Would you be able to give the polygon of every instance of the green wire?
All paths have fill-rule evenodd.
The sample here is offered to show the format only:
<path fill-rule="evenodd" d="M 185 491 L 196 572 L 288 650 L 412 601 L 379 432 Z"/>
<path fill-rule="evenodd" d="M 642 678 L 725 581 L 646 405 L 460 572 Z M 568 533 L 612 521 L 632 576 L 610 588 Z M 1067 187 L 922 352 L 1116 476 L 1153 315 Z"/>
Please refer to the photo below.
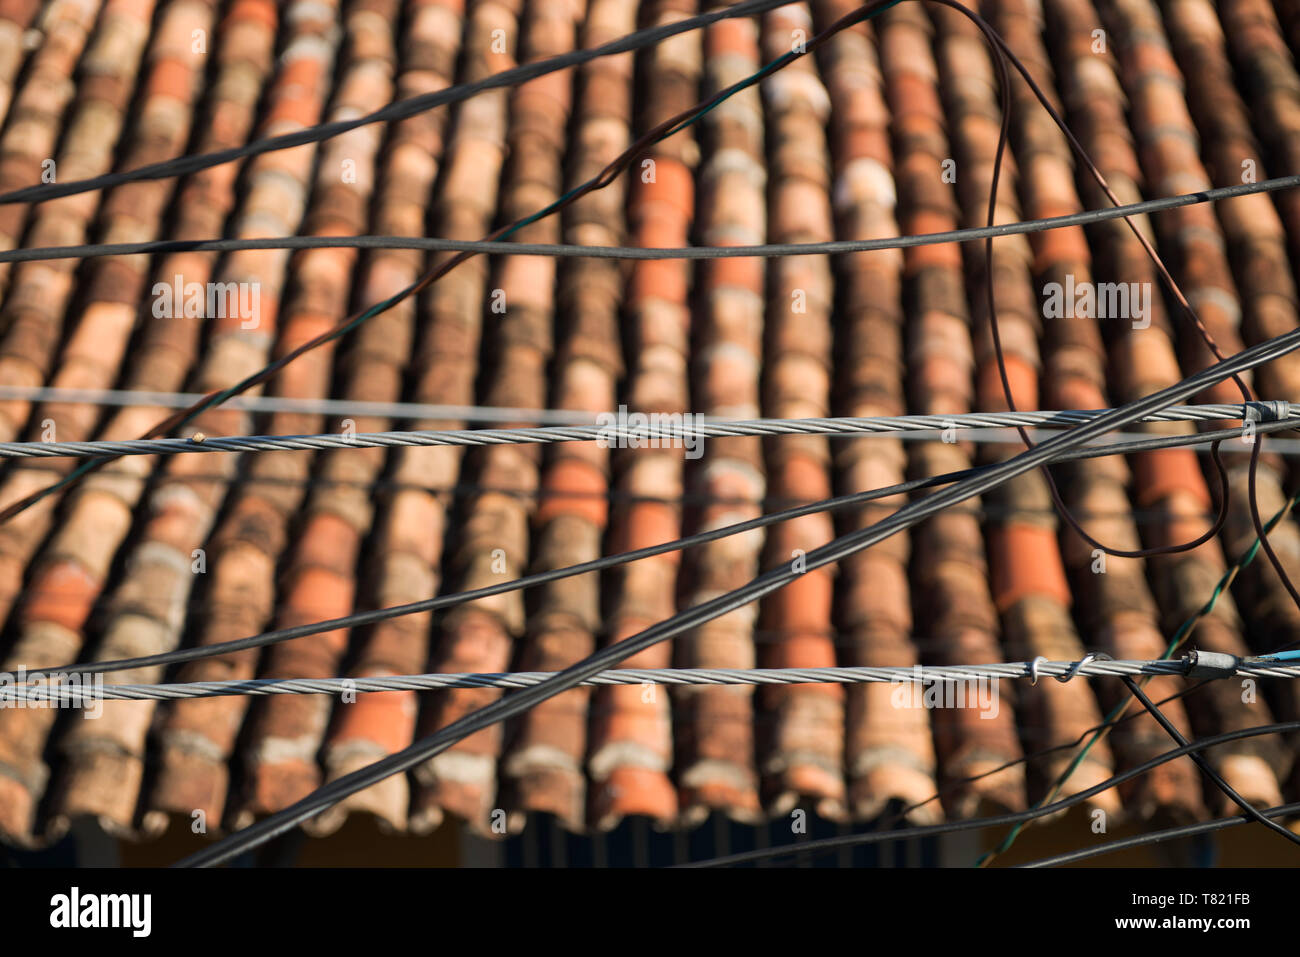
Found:
<path fill-rule="evenodd" d="M 1257 535 L 1253 544 L 1221 577 L 1207 602 L 1178 628 L 1170 642 L 1161 660 L 1170 659 L 1198 621 L 1212 612 L 1234 576 L 1252 563 L 1262 545 L 1261 538 Z M 1131 705 L 1131 700 L 1126 699 L 1116 706 L 1105 718 L 1102 725 L 1082 748 L 1054 784 L 1052 793 L 1057 792 L 1077 769 L 1104 732 Z M 1014 826 L 1007 836 L 995 849 L 982 855 L 976 862 L 976 866 L 981 866 L 987 859 L 1003 853 L 1009 849 L 1026 825 L 1022 823 Z M 1271 532 L 1290 510 L 1300 504 L 1300 492 L 1275 514 L 1264 526 L 1265 533 Z M 1035 809 L 1043 804 L 1044 799 L 1035 804 Z"/>
<path fill-rule="evenodd" d="M 1164 657 L 1171 657 L 1175 649 L 1184 641 L 1187 634 L 1198 620 L 1212 612 L 1221 594 L 1225 591 L 1232 576 L 1252 563 L 1263 543 L 1257 535 L 1253 544 L 1239 560 L 1234 567 L 1229 569 L 1217 584 L 1209 600 L 1196 614 L 1183 623 L 1176 633 Z M 1265 524 L 1264 529 L 1267 534 L 1280 522 L 1287 512 L 1300 504 L 1300 492 L 1287 503 Z"/>

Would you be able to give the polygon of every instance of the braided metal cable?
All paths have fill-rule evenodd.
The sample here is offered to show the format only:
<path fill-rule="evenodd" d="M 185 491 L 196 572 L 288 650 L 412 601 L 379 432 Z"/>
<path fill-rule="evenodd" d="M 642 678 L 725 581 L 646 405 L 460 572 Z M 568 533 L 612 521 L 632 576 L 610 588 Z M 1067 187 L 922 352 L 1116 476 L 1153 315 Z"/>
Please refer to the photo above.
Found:
<path fill-rule="evenodd" d="M 646 443 L 735 436 L 814 435 L 843 435 L 1022 427 L 1072 427 L 1095 419 L 1113 410 L 1083 410 L 919 415 L 793 419 L 711 420 L 702 418 L 698 423 L 677 425 L 675 421 L 693 422 L 693 413 L 674 413 L 665 426 L 650 418 L 646 426 L 604 425 L 496 429 L 397 431 L 347 434 L 334 433 L 298 436 L 195 437 L 120 441 L 53 442 L 0 442 L 0 458 L 90 457 L 186 453 L 445 446 L 464 447 L 592 441 L 627 443 L 636 448 Z M 1287 418 L 1291 405 L 1284 400 L 1239 404 L 1215 404 L 1175 407 L 1146 415 L 1139 421 L 1215 421 L 1229 419 L 1275 422 Z"/>
<path fill-rule="evenodd" d="M 585 686 L 650 685 L 692 686 L 894 683 L 952 683 L 1052 677 L 1065 682 L 1077 677 L 1109 677 L 1143 675 L 1185 676 L 1189 667 L 1185 660 L 1099 660 L 1090 655 L 1079 661 L 1037 661 L 953 666 L 785 668 L 781 669 L 618 669 L 606 671 L 580 682 Z M 517 689 L 533 686 L 555 676 L 550 672 L 518 672 L 514 673 L 462 673 L 319 679 L 260 679 L 148 684 L 97 685 L 75 675 L 56 678 L 37 684 L 22 684 L 0 685 L 0 707 L 13 707 L 10 703 L 79 700 L 88 697 L 105 700 L 166 700 L 246 695 L 328 695 L 473 688 Z M 1230 676 L 1300 679 L 1300 665 L 1241 658 Z"/>

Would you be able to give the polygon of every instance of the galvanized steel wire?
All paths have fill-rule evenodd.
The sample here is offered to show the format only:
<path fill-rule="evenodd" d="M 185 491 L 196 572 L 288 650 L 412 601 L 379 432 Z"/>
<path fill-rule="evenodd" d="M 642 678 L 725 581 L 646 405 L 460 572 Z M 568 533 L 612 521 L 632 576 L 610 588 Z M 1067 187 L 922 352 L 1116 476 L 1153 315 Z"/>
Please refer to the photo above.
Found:
<path fill-rule="evenodd" d="M 692 425 L 689 412 L 669 415 L 689 424 L 631 426 L 605 425 L 459 430 L 395 431 L 372 433 L 328 433 L 299 436 L 250 436 L 171 438 L 142 440 L 65 442 L 0 442 L 0 458 L 71 458 L 211 452 L 314 451 L 333 449 L 447 446 L 464 447 L 595 441 L 612 441 L 635 448 L 642 443 L 682 442 L 694 439 L 741 436 L 816 435 L 845 435 L 1011 428 L 1016 426 L 1069 427 L 1094 420 L 1112 409 L 940 415 L 907 415 L 886 417 L 728 420 L 705 419 Z M 1258 422 L 1279 422 L 1290 416 L 1290 404 L 1283 400 L 1267 402 L 1181 406 L 1155 412 L 1141 419 L 1146 422 L 1215 421 L 1243 418 Z"/>
<path fill-rule="evenodd" d="M 612 669 L 583 680 L 580 686 L 657 685 L 691 687 L 714 686 L 893 683 L 954 683 L 1019 679 L 1136 676 L 1183 676 L 1189 671 L 1186 659 L 1107 660 L 1088 657 L 1079 661 L 1036 661 L 954 666 L 846 667 L 760 669 Z M 332 695 L 472 688 L 518 689 L 535 686 L 556 675 L 552 672 L 476 673 L 436 673 L 394 676 L 315 679 L 259 679 L 143 684 L 91 684 L 73 674 L 37 683 L 0 684 L 0 709 L 21 702 L 79 701 L 89 695 L 100 700 L 168 700 L 246 695 Z M 1230 676 L 1300 679 L 1300 665 L 1241 658 Z"/>

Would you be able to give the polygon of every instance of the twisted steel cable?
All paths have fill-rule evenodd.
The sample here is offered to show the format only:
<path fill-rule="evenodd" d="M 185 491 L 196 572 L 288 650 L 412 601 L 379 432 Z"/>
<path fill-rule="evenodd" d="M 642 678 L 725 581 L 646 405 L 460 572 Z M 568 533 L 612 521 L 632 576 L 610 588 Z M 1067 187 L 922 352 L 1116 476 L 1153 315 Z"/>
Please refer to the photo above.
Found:
<path fill-rule="evenodd" d="M 1076 677 L 1183 676 L 1189 672 L 1188 659 L 1106 660 L 1087 657 L 1080 661 L 1045 661 L 949 666 L 784 668 L 772 669 L 613 669 L 581 681 L 582 686 L 654 685 L 696 687 L 703 686 L 892 683 L 953 683 L 1053 677 L 1064 682 Z M 517 689 L 535 686 L 556 675 L 552 672 L 514 672 L 510 673 L 439 673 L 375 677 L 312 679 L 256 679 L 146 684 L 92 685 L 68 675 L 39 684 L 18 683 L 0 687 L 0 708 L 14 706 L 8 702 L 73 700 L 90 696 L 104 700 L 170 700 L 224 696 L 315 695 L 474 688 Z M 1240 658 L 1230 673 L 1226 668 L 1219 677 L 1249 677 L 1300 678 L 1300 665 Z"/>
<path fill-rule="evenodd" d="M 194 437 L 119 441 L 51 442 L 0 442 L 0 458 L 70 458 L 209 452 L 239 452 L 440 446 L 472 447 L 517 444 L 547 444 L 578 441 L 656 442 L 737 436 L 812 435 L 843 435 L 1022 427 L 1066 427 L 1088 422 L 1112 410 L 1082 410 L 890 416 L 886 417 L 728 420 L 703 419 L 696 425 L 653 425 L 628 427 L 599 425 L 496 429 L 400 431 L 349 434 L 332 433 L 298 436 Z M 1289 421 L 1290 405 L 1285 401 L 1180 406 L 1144 416 L 1142 422 L 1190 421 L 1205 422 L 1234 419 L 1268 422 Z M 686 419 L 692 413 L 677 413 L 669 417 Z"/>

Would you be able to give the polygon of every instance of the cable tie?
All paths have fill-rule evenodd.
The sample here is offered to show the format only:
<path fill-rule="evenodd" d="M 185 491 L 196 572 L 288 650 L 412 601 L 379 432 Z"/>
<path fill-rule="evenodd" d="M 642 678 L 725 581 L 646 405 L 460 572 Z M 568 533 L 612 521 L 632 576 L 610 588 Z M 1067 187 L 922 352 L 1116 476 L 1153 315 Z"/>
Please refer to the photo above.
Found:
<path fill-rule="evenodd" d="M 1240 666 L 1240 660 L 1236 655 L 1194 650 L 1183 657 L 1186 665 L 1184 674 L 1188 677 L 1223 678 L 1235 676 Z"/>

